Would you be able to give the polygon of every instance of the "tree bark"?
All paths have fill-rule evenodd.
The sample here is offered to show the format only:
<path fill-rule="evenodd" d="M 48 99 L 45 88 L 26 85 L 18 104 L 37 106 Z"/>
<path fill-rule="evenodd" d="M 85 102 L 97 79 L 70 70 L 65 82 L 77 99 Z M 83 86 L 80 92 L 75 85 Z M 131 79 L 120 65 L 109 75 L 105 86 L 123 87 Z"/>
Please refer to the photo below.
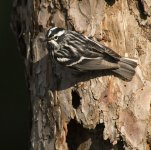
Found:
<path fill-rule="evenodd" d="M 39 1 L 33 0 L 15 0 L 13 5 L 12 26 L 18 41 L 20 51 L 24 57 L 28 86 L 30 93 L 32 109 L 31 150 L 51 150 L 55 149 L 60 150 L 94 150 L 125 149 L 129 150 L 134 149 L 149 150 L 151 146 L 151 116 L 150 112 L 151 96 L 151 53 L 150 49 L 151 45 L 151 1 L 149 0 L 84 0 L 51 0 L 47 1 L 43 0 Z M 132 81 L 128 82 L 108 72 L 93 72 L 78 74 L 72 70 L 52 62 L 46 47 L 44 40 L 47 29 L 54 26 L 62 27 L 66 29 L 75 30 L 87 36 L 91 36 L 96 40 L 103 43 L 121 55 L 138 58 L 139 65 L 136 69 L 136 74 Z"/>

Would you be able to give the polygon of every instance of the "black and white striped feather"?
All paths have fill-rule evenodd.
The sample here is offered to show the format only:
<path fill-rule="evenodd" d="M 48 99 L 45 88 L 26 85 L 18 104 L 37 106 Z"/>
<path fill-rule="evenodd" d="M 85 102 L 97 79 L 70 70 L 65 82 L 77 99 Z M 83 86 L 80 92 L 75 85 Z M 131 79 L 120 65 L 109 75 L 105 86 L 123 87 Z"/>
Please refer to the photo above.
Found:
<path fill-rule="evenodd" d="M 48 43 L 48 47 L 49 45 L 52 47 L 51 50 L 53 56 L 56 61 L 65 66 L 70 67 L 76 69 L 80 71 L 99 70 L 109 69 L 118 74 L 129 80 L 131 80 L 133 76 L 135 73 L 135 69 L 137 65 L 136 59 L 134 59 L 122 57 L 109 48 L 88 38 L 85 37 L 81 34 L 77 32 L 68 30 L 65 30 L 61 28 L 54 27 L 54 28 L 48 30 L 47 36 L 46 36 Z"/>

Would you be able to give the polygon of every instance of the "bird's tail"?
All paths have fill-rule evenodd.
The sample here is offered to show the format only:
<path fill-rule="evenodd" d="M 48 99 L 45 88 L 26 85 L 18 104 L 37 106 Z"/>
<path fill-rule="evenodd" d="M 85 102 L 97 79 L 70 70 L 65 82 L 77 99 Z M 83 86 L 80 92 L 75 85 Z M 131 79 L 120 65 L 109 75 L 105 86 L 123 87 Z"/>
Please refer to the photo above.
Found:
<path fill-rule="evenodd" d="M 132 80 L 133 77 L 135 73 L 135 69 L 137 65 L 137 61 L 138 60 L 124 57 L 122 57 L 119 62 L 118 62 L 120 67 L 118 69 L 114 70 L 111 70 L 114 72 L 128 80 Z"/>

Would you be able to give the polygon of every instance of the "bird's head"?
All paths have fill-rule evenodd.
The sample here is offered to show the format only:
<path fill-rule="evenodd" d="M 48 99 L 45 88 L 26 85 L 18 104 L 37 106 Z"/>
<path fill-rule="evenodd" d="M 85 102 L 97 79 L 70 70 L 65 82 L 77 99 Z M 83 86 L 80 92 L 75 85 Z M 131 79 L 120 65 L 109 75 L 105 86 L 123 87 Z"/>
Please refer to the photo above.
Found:
<path fill-rule="evenodd" d="M 61 37 L 63 37 L 65 32 L 66 31 L 62 28 L 54 27 L 50 29 L 49 29 L 46 36 L 47 43 L 54 47 L 58 47 L 60 40 L 61 42 Z"/>

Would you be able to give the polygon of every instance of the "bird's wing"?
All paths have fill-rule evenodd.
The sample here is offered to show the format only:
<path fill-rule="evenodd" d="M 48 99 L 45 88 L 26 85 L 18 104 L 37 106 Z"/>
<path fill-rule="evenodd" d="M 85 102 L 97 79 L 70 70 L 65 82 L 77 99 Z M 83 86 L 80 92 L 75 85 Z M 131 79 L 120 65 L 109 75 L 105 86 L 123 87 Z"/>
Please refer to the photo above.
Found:
<path fill-rule="evenodd" d="M 122 57 L 111 49 L 102 44 L 88 38 L 83 36 L 83 35 L 77 32 L 73 31 L 68 31 L 68 34 L 67 35 L 70 40 L 69 39 L 69 43 L 70 45 L 75 44 L 73 45 L 78 47 L 76 48 L 80 51 L 78 52 L 83 52 L 82 55 L 86 56 L 84 57 L 92 58 L 105 56 L 107 55 L 113 58 L 113 59 L 120 60 L 118 59 Z M 76 43 L 73 42 L 78 42 Z M 80 49 L 82 50 L 79 50 Z"/>
<path fill-rule="evenodd" d="M 77 62 L 70 66 L 82 71 L 91 70 L 111 69 L 115 69 L 119 68 L 118 60 L 122 57 L 115 52 L 109 48 L 103 45 L 97 43 L 89 39 L 87 39 L 84 45 L 86 46 L 82 48 L 84 49 L 84 51 L 79 58 Z"/>
<path fill-rule="evenodd" d="M 61 48 L 56 51 L 55 52 L 55 59 L 61 64 L 65 66 L 69 66 L 69 67 L 74 65 L 82 61 L 80 58 L 80 56 L 74 53 L 73 52 L 70 48 L 71 47 L 66 46 L 62 46 Z"/>
<path fill-rule="evenodd" d="M 108 47 L 107 47 L 104 45 L 94 41 L 88 38 L 87 41 L 87 45 L 90 51 L 94 51 L 99 54 L 101 53 L 102 54 L 105 56 L 107 55 L 113 58 L 113 59 L 120 60 L 118 59 L 122 57 L 121 56 Z"/>
<path fill-rule="evenodd" d="M 105 60 L 95 59 L 91 59 L 83 58 L 81 62 L 78 63 L 71 67 L 73 67 L 77 69 L 82 71 L 93 70 L 98 70 L 111 69 L 115 69 L 119 68 L 119 67 L 118 63 L 113 63 Z"/>
<path fill-rule="evenodd" d="M 75 68 L 79 70 L 95 70 L 108 69 L 117 68 L 119 67 L 117 61 L 119 61 L 119 59 L 118 59 L 120 56 L 112 51 L 112 50 L 104 46 L 84 37 L 84 36 L 76 32 L 72 31 L 72 33 L 70 30 L 62 42 L 61 48 L 56 52 L 56 59 L 58 59 L 58 62 L 65 66 Z"/>

